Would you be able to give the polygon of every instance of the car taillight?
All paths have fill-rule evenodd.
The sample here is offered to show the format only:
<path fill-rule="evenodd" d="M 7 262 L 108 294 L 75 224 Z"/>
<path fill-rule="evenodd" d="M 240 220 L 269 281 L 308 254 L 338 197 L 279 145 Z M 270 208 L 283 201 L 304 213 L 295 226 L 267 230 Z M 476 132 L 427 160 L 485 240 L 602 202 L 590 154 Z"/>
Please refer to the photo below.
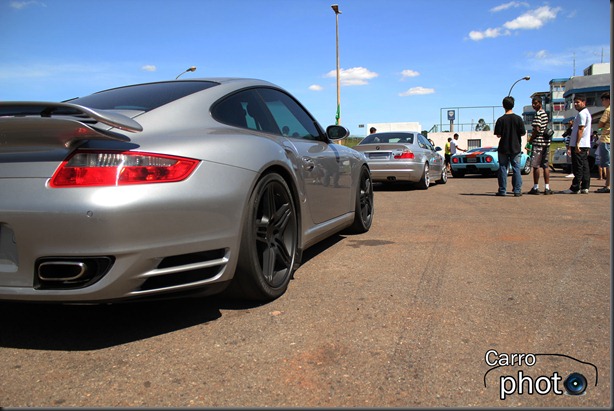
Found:
<path fill-rule="evenodd" d="M 414 159 L 414 153 L 411 151 L 407 149 L 402 151 L 402 153 L 395 155 L 394 154 L 394 159 Z"/>
<path fill-rule="evenodd" d="M 453 157 L 452 160 L 452 162 L 456 164 L 457 163 L 459 163 L 459 159 L 457 157 Z"/>
<path fill-rule="evenodd" d="M 493 158 L 489 156 L 486 156 L 485 159 L 486 163 L 491 163 L 493 162 Z"/>
<path fill-rule="evenodd" d="M 56 188 L 63 187 L 106 186 L 114 186 L 136 184 L 174 182 L 185 180 L 198 165 L 199 161 L 194 159 L 156 154 L 137 152 L 98 151 L 77 151 L 63 162 L 56 171 L 50 181 L 50 187 Z"/>

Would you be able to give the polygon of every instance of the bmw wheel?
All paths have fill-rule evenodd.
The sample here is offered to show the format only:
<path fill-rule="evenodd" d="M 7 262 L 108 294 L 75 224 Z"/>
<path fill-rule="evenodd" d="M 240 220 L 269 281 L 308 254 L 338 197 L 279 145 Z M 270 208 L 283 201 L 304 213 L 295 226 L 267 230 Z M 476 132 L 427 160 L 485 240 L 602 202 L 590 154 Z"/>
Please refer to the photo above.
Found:
<path fill-rule="evenodd" d="M 298 235 L 299 231 L 297 214 L 291 191 L 282 177 L 275 173 L 265 175 L 257 184 L 249 200 L 248 207 L 248 213 L 242 235 L 238 265 L 233 282 L 231 286 L 238 295 L 251 300 L 264 301 L 271 301 L 282 295 L 286 290 L 293 273 L 299 262 Z"/>
<path fill-rule="evenodd" d="M 438 184 L 446 184 L 447 182 L 447 169 L 444 167 L 441 174 L 440 179 L 435 182 Z"/>
<path fill-rule="evenodd" d="M 418 184 L 418 188 L 425 190 L 429 188 L 430 182 L 430 177 L 429 164 L 425 163 L 424 167 L 424 171 L 421 179 Z"/>
<path fill-rule="evenodd" d="M 527 175 L 530 174 L 531 170 L 531 159 L 530 157 L 526 159 L 525 164 L 521 171 L 522 176 L 523 175 Z"/>

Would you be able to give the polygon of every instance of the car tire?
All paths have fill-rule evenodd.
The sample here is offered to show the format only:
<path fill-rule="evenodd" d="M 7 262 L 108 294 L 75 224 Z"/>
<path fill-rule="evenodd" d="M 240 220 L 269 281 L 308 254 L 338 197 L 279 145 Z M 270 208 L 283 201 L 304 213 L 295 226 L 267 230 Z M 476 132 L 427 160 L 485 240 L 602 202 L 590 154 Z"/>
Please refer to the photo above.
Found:
<path fill-rule="evenodd" d="M 447 176 L 447 169 L 444 167 L 441 174 L 440 179 L 439 179 L 435 182 L 438 184 L 446 184 L 447 182 L 448 177 Z"/>
<path fill-rule="evenodd" d="M 465 174 L 464 172 L 460 171 L 456 171 L 452 170 L 452 174 L 453 178 L 463 178 Z"/>
<path fill-rule="evenodd" d="M 353 234 L 358 234 L 367 232 L 370 228 L 372 223 L 374 209 L 373 204 L 374 195 L 373 190 L 373 185 L 370 173 L 367 167 L 363 166 L 360 173 L 359 182 L 357 189 L 355 204 L 355 215 L 353 223 L 346 231 Z"/>
<path fill-rule="evenodd" d="M 418 183 L 418 187 L 421 189 L 425 190 L 429 188 L 430 182 L 430 175 L 429 164 L 425 163 L 422 177 L 420 181 Z"/>
<path fill-rule="evenodd" d="M 245 299 L 265 302 L 274 300 L 284 294 L 300 261 L 300 251 L 298 246 L 299 226 L 295 203 L 290 189 L 284 179 L 279 174 L 271 173 L 263 176 L 256 186 L 250 197 L 248 205 L 248 214 L 243 228 L 237 268 L 230 289 L 231 295 Z"/>

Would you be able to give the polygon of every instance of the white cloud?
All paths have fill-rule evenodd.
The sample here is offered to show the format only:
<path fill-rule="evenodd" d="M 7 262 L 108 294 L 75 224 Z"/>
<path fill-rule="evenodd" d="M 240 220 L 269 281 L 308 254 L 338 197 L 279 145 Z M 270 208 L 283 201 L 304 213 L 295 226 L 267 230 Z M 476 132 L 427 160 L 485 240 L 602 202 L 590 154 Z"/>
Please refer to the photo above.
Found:
<path fill-rule="evenodd" d="M 33 0 L 28 0 L 24 1 L 13 1 L 10 3 L 10 7 L 14 9 L 18 10 L 31 6 L 37 6 L 46 7 L 46 4 L 39 1 Z"/>
<path fill-rule="evenodd" d="M 560 8 L 552 8 L 548 6 L 544 6 L 537 9 L 529 11 L 511 21 L 505 23 L 504 27 L 511 30 L 532 29 L 539 29 L 547 22 L 556 18 L 557 14 L 560 10 Z"/>
<path fill-rule="evenodd" d="M 406 97 L 404 96 L 421 95 L 432 94 L 436 91 L 432 88 L 417 87 L 413 87 L 406 91 L 398 94 L 400 95 L 398 96 Z"/>
<path fill-rule="evenodd" d="M 512 8 L 523 7 L 529 7 L 528 3 L 524 2 L 510 1 L 512 2 L 505 3 L 495 7 L 490 10 L 493 13 L 499 12 L 505 10 Z"/>
<path fill-rule="evenodd" d="M 408 69 L 404 70 L 401 72 L 403 78 L 412 77 L 416 77 L 420 75 L 420 73 L 416 71 Z"/>
<path fill-rule="evenodd" d="M 470 39 L 475 41 L 479 41 L 488 38 L 494 38 L 498 37 L 502 35 L 509 35 L 509 31 L 504 31 L 500 28 L 490 28 L 483 31 L 471 31 L 469 34 Z"/>
<path fill-rule="evenodd" d="M 340 85 L 347 86 L 360 85 L 364 85 L 368 84 L 368 80 L 379 76 L 377 73 L 369 71 L 369 70 L 363 67 L 355 67 L 348 69 L 340 69 L 339 77 L 340 79 Z M 324 76 L 329 77 L 336 78 L 336 70 L 332 70 Z"/>
<path fill-rule="evenodd" d="M 534 53 L 533 56 L 538 59 L 544 59 L 548 57 L 548 52 L 547 54 L 546 50 L 541 50 L 539 51 Z"/>
<path fill-rule="evenodd" d="M 528 11 L 516 18 L 510 21 L 504 23 L 502 27 L 492 28 L 482 31 L 471 31 L 469 34 L 469 38 L 474 41 L 479 41 L 488 38 L 495 38 L 504 35 L 510 35 L 512 30 L 526 30 L 539 29 L 547 22 L 556 18 L 560 8 L 552 8 L 548 6 L 544 6 L 533 10 Z M 501 9 L 502 7 L 507 6 L 506 8 L 513 7 L 510 5 L 516 2 L 511 2 L 497 7 Z M 517 3 L 520 5 L 524 5 L 524 3 Z"/>
<path fill-rule="evenodd" d="M 314 85 L 309 86 L 309 90 L 314 91 L 319 91 L 323 90 L 323 88 L 322 86 L 317 84 L 312 84 Z"/>
<path fill-rule="evenodd" d="M 146 71 L 153 72 L 157 70 L 157 67 L 154 65 L 145 65 L 140 68 L 144 71 Z"/>

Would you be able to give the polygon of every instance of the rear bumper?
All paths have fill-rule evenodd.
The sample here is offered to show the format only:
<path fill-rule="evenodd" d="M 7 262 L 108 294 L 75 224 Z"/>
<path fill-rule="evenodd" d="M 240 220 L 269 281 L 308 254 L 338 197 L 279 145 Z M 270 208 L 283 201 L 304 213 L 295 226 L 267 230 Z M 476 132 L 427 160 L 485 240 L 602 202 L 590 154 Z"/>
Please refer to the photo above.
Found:
<path fill-rule="evenodd" d="M 181 183 L 157 184 L 117 187 L 54 189 L 45 188 L 46 179 L 34 178 L 24 179 L 0 178 L 0 192 L 9 193 L 0 204 L 0 300 L 64 302 L 95 302 L 119 300 L 192 290 L 230 281 L 235 270 L 245 204 L 251 178 L 237 174 L 235 187 L 222 187 L 214 179 L 192 178 Z M 111 261 L 110 267 L 102 267 L 103 274 L 99 278 L 79 277 L 80 269 L 89 270 L 88 261 Z M 241 174 L 247 171 L 230 168 L 225 172 Z M 41 261 L 45 267 L 41 276 Z"/>
<path fill-rule="evenodd" d="M 452 164 L 451 167 L 452 170 L 467 173 L 476 173 L 476 174 L 480 173 L 495 172 L 499 169 L 498 164 L 494 164 Z"/>
<path fill-rule="evenodd" d="M 375 165 L 369 164 L 371 171 L 372 180 L 376 182 L 392 182 L 396 181 L 417 182 L 422 178 L 423 170 L 418 164 L 409 164 L 404 167 L 398 167 L 398 165 L 391 166 Z"/>

